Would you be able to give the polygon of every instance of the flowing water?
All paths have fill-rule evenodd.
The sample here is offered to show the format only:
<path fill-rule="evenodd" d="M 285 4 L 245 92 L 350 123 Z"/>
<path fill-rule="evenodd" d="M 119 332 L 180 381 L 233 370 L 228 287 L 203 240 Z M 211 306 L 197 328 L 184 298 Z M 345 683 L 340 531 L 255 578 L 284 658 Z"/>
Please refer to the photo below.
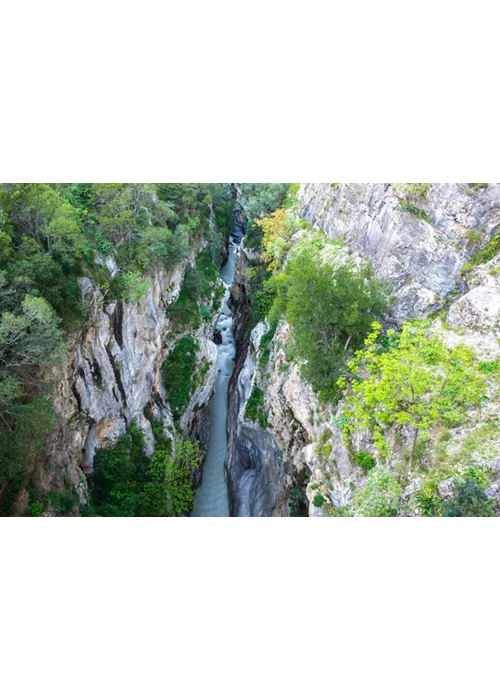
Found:
<path fill-rule="evenodd" d="M 235 359 L 236 349 L 232 326 L 232 313 L 228 305 L 230 290 L 234 278 L 238 243 L 237 236 L 231 235 L 227 263 L 221 268 L 221 277 L 227 288 L 222 311 L 215 328 L 221 333 L 222 343 L 217 346 L 218 352 L 217 362 L 218 368 L 218 375 L 211 407 L 209 447 L 204 462 L 202 484 L 195 494 L 195 505 L 191 515 L 195 517 L 220 517 L 229 516 L 228 496 L 224 470 L 224 465 L 228 448 L 227 434 L 228 384 L 235 365 Z"/>

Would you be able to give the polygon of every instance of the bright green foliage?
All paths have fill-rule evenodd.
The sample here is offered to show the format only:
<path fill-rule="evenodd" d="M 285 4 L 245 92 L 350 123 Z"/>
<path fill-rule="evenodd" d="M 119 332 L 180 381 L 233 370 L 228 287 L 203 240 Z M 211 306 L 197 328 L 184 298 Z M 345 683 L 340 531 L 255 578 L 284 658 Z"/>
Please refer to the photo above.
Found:
<path fill-rule="evenodd" d="M 298 191 L 300 188 L 300 183 L 295 183 L 290 185 L 287 192 L 285 202 L 284 200 L 283 207 L 287 209 L 291 208 L 296 202 L 296 198 Z"/>
<path fill-rule="evenodd" d="M 410 461 L 410 468 L 418 433 L 434 426 L 459 424 L 466 416 L 467 409 L 480 403 L 486 388 L 485 381 L 476 368 L 474 354 L 469 347 L 462 345 L 452 348 L 445 345 L 442 340 L 428 333 L 425 323 L 420 322 L 404 324 L 400 336 L 389 330 L 385 340 L 380 337 L 381 326 L 377 323 L 373 324 L 373 331 L 365 342 L 365 349 L 358 351 L 354 359 L 348 363 L 353 379 L 350 384 L 345 413 L 350 420 L 345 429 L 346 433 L 361 429 L 370 430 L 376 447 L 382 456 L 390 456 L 392 447 L 387 432 L 388 428 L 410 425 L 415 433 Z M 343 377 L 339 382 L 340 387 L 347 387 L 347 380 Z"/>
<path fill-rule="evenodd" d="M 138 272 L 128 272 L 124 274 L 117 274 L 113 279 L 111 286 L 113 292 L 117 299 L 127 302 L 136 303 L 146 294 L 149 288 L 149 282 Z"/>
<path fill-rule="evenodd" d="M 192 509 L 194 502 L 194 490 L 193 473 L 199 468 L 201 461 L 201 453 L 197 442 L 189 440 L 175 443 L 173 453 L 167 441 L 161 440 L 157 446 L 157 450 L 151 458 L 146 457 L 144 450 L 144 436 L 137 427 L 133 426 L 112 447 L 99 449 L 94 460 L 94 473 L 92 487 L 92 496 L 93 512 L 98 515 L 128 517 L 138 516 L 151 517 L 173 517 L 182 515 Z"/>
<path fill-rule="evenodd" d="M 264 393 L 260 388 L 254 385 L 245 407 L 245 418 L 251 421 L 257 421 L 262 428 L 267 428 L 267 419 L 264 406 Z"/>
<path fill-rule="evenodd" d="M 198 444 L 192 441 L 187 441 L 176 444 L 173 457 L 166 449 L 159 450 L 152 456 L 148 471 L 148 481 L 144 487 L 142 511 L 142 515 L 158 517 L 177 517 L 189 512 L 194 506 L 194 495 L 193 472 L 200 467 L 201 455 Z"/>
<path fill-rule="evenodd" d="M 442 509 L 444 517 L 497 517 L 491 506 L 491 502 L 484 493 L 484 487 L 478 484 L 476 480 L 467 477 L 465 480 L 456 481 L 454 494 L 451 500 L 443 503 Z"/>
<path fill-rule="evenodd" d="M 114 243 L 131 240 L 139 231 L 150 223 L 150 214 L 147 205 L 152 203 L 153 186 L 144 184 L 110 183 L 96 183 L 91 186 L 92 194 L 92 202 L 97 212 L 97 219 L 100 230 Z"/>
<path fill-rule="evenodd" d="M 367 472 L 376 466 L 376 459 L 369 453 L 364 451 L 360 451 L 354 455 L 353 461 L 357 464 L 366 472 Z"/>
<path fill-rule="evenodd" d="M 36 501 L 29 506 L 29 515 L 32 517 L 41 517 L 44 515 L 45 509 L 43 502 L 39 501 Z"/>
<path fill-rule="evenodd" d="M 358 489 L 355 494 L 353 500 L 353 505 L 359 515 L 367 517 L 389 517 L 396 516 L 401 492 L 401 488 L 394 475 L 388 471 L 380 467 L 376 467 L 370 470 L 365 484 Z"/>
<path fill-rule="evenodd" d="M 167 397 L 171 407 L 173 416 L 175 420 L 179 419 L 188 405 L 193 390 L 195 386 L 195 376 L 197 359 L 196 352 L 199 346 L 193 336 L 187 335 L 182 338 L 168 356 L 162 367 L 163 378 Z"/>
<path fill-rule="evenodd" d="M 292 352 L 295 357 L 304 361 L 300 368 L 303 376 L 323 400 L 334 400 L 338 395 L 336 384 L 339 374 L 343 371 L 348 351 L 360 347 L 374 320 L 380 318 L 387 307 L 385 287 L 375 279 L 372 268 L 367 266 L 358 270 L 346 265 L 335 267 L 328 263 L 322 263 L 318 253 L 306 248 L 296 257 L 287 263 L 284 274 L 271 279 L 267 284 L 278 292 L 271 314 L 272 319 L 283 315 L 291 326 L 293 339 Z"/>
<path fill-rule="evenodd" d="M 500 251 L 500 233 L 495 234 L 484 248 L 473 256 L 467 264 L 463 266 L 461 273 L 463 274 L 470 271 L 475 267 L 481 264 L 488 262 L 496 256 Z"/>

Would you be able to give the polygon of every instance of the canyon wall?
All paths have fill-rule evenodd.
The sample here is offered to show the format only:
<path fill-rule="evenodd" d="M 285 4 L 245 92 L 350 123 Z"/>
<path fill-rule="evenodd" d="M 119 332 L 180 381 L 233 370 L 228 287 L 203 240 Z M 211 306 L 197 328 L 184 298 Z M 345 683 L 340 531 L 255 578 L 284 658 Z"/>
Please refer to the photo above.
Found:
<path fill-rule="evenodd" d="M 389 280 L 394 297 L 389 322 L 398 328 L 407 319 L 437 316 L 432 327 L 449 344 L 460 342 L 470 345 L 482 360 L 493 361 L 499 356 L 498 331 L 500 324 L 500 255 L 466 275 L 461 274 L 463 267 L 500 229 L 500 185 L 474 187 L 463 184 L 433 184 L 422 197 L 403 195 L 395 184 L 302 184 L 298 192 L 294 215 L 324 232 L 329 239 L 342 241 L 351 258 L 371 261 L 378 277 Z M 301 379 L 299 368 L 286 357 L 291 330 L 283 320 L 277 327 L 268 361 L 263 363 L 260 339 L 268 327 L 261 322 L 250 335 L 242 333 L 236 374 L 230 399 L 228 473 L 233 515 L 272 516 L 289 514 L 296 494 L 304 489 L 310 516 L 323 516 L 328 510 L 313 505 L 313 495 L 321 492 L 331 513 L 350 503 L 355 490 L 366 481 L 366 474 L 353 460 L 353 448 L 345 443 L 340 430 L 342 405 L 320 404 L 308 384 Z M 467 458 L 485 463 L 493 470 L 487 493 L 496 496 L 500 489 L 495 470 L 500 468 L 500 434 L 489 428 L 500 414 L 500 401 L 496 387 L 492 385 L 488 403 L 473 413 L 467 426 L 452 430 L 446 444 L 446 455 L 455 455 L 459 465 L 461 451 L 478 435 L 489 435 Z M 253 252 L 241 249 L 233 300 L 242 315 L 248 316 L 245 271 Z M 263 390 L 267 427 L 245 418 L 245 405 L 255 384 Z M 422 479 L 413 475 L 407 478 L 403 502 L 408 501 Z M 372 449 L 371 436 L 359 434 L 353 441 L 356 451 Z M 409 444 L 410 434 L 399 447 L 400 458 Z M 409 508 L 406 515 L 419 515 L 418 510 Z"/>

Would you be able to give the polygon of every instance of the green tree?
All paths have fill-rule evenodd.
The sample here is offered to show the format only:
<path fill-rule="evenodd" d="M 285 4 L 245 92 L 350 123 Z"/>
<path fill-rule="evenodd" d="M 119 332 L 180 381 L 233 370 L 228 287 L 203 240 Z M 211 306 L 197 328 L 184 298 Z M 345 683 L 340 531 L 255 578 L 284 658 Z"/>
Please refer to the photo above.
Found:
<path fill-rule="evenodd" d="M 350 421 L 345 428 L 348 433 L 363 428 L 372 432 L 374 443 L 382 456 L 390 456 L 392 447 L 387 431 L 391 427 L 410 426 L 413 430 L 413 439 L 410 456 L 410 471 L 413 464 L 415 448 L 419 433 L 434 426 L 458 424 L 466 418 L 468 409 L 479 404 L 486 389 L 485 381 L 476 368 L 475 356 L 471 349 L 462 344 L 450 348 L 438 337 L 429 333 L 426 322 L 404 323 L 400 336 L 389 330 L 385 339 L 381 337 L 381 325 L 373 323 L 373 331 L 365 342 L 365 346 L 348 365 L 353 378 L 349 385 L 345 377 L 338 382 L 342 388 L 348 388 L 346 415 Z"/>
<path fill-rule="evenodd" d="M 292 352 L 297 358 L 304 361 L 301 366 L 301 373 L 324 400 L 334 400 L 338 395 L 336 382 L 344 367 L 348 351 L 360 347 L 374 320 L 380 318 L 387 307 L 386 287 L 376 279 L 372 268 L 368 265 L 358 270 L 347 265 L 334 266 L 321 260 L 318 253 L 310 249 L 304 249 L 299 255 L 287 263 L 284 274 L 273 278 L 266 284 L 278 293 L 269 317 L 276 318 L 283 315 L 292 328 Z"/>

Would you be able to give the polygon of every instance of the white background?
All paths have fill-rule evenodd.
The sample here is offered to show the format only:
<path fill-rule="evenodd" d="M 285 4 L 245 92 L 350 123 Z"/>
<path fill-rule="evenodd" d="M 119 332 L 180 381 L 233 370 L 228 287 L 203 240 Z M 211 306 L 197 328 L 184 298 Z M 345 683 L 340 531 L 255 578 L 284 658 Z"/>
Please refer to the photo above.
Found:
<path fill-rule="evenodd" d="M 17 519 L 0 521 L 0 692 L 6 700 L 212 699 L 292 700 L 310 697 L 372 700 L 489 698 L 498 695 L 498 520 L 228 519 Z M 226 181 L 495 181 L 499 180 L 498 25 L 493 2 L 317 2 L 233 2 L 32 2 L 17 0 L 1 8 L 0 173 L 1 181 Z"/>

